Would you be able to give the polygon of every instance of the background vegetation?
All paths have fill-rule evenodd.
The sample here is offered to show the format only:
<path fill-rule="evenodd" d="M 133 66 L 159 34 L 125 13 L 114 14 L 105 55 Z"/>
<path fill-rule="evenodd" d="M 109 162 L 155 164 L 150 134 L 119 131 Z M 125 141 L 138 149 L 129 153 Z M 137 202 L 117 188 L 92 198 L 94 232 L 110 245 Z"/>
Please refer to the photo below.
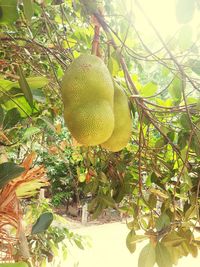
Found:
<path fill-rule="evenodd" d="M 104 1 L 52 0 L 34 1 L 0 0 L 0 36 L 1 54 L 0 64 L 0 181 L 1 195 L 9 184 L 7 175 L 2 175 L 3 170 L 9 173 L 9 179 L 13 179 L 23 173 L 24 169 L 15 164 L 21 165 L 34 150 L 36 156 L 28 169 L 44 165 L 51 185 L 52 201 L 53 205 L 64 204 L 72 201 L 80 205 L 89 194 L 91 198 L 89 208 L 94 218 L 98 217 L 105 208 L 111 207 L 127 214 L 133 218 L 128 225 L 130 232 L 127 238 L 127 247 L 133 254 L 137 242 L 149 239 L 149 243 L 141 252 L 138 265 L 151 267 L 157 262 L 159 267 L 169 267 L 178 262 L 179 258 L 190 254 L 197 257 L 200 240 L 197 233 L 200 228 L 199 194 L 200 190 L 200 125 L 199 78 L 200 72 L 199 49 L 199 28 L 192 29 L 190 23 L 193 18 L 199 15 L 199 0 L 178 0 L 174 8 L 180 28 L 169 36 L 163 36 L 146 12 L 140 1 Z M 98 147 L 81 148 L 71 137 L 64 124 L 62 115 L 63 107 L 60 91 L 60 85 L 64 72 L 73 60 L 83 53 L 91 53 L 91 49 L 97 51 L 105 61 L 114 79 L 120 83 L 129 97 L 133 123 L 132 137 L 128 146 L 122 152 L 110 153 Z M 153 38 L 149 39 L 138 29 L 134 12 L 140 12 L 148 25 L 147 31 L 153 31 Z M 37 259 L 32 255 L 32 262 L 41 262 L 41 251 L 38 249 Z M 144 235 L 136 234 L 142 228 Z M 8 168 L 7 161 L 14 165 Z M 50 228 L 49 233 L 55 235 L 56 230 L 52 233 Z M 42 239 L 47 238 L 45 231 Z M 2 209 L 0 201 L 0 215 Z M 22 259 L 31 257 L 26 255 Z M 33 183 L 31 188 L 35 190 Z M 31 248 L 30 253 L 35 252 Z"/>

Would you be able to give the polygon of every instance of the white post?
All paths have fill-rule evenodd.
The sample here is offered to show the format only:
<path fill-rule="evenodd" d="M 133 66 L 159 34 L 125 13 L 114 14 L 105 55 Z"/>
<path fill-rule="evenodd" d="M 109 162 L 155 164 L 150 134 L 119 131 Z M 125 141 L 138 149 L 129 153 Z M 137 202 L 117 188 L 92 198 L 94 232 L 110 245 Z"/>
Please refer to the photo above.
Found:
<path fill-rule="evenodd" d="M 82 224 L 86 224 L 87 223 L 88 215 L 88 205 L 89 204 L 85 203 L 82 208 Z"/>
<path fill-rule="evenodd" d="M 40 201 L 41 200 L 45 198 L 45 189 L 43 188 L 41 190 L 40 188 L 39 196 Z"/>

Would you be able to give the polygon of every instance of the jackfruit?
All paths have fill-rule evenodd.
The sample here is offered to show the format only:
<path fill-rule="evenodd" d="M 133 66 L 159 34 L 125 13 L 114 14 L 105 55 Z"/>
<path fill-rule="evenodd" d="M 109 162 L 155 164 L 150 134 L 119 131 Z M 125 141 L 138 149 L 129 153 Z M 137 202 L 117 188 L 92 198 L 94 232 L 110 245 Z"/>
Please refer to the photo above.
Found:
<path fill-rule="evenodd" d="M 106 141 L 111 135 L 114 129 L 114 114 L 113 110 L 114 96 L 114 86 L 109 71 L 103 61 L 95 55 L 82 55 L 74 60 L 67 70 L 63 78 L 61 88 L 64 107 L 64 118 L 67 126 L 73 137 L 81 144 L 87 146 L 100 144 Z"/>
<path fill-rule="evenodd" d="M 0 263 L 0 267 L 28 267 L 29 265 L 25 262 L 18 262 L 14 263 Z"/>
<path fill-rule="evenodd" d="M 119 85 L 115 84 L 114 89 L 114 111 L 115 123 L 114 130 L 111 136 L 107 141 L 100 145 L 104 148 L 110 151 L 115 152 L 122 150 L 128 143 L 130 139 L 131 135 L 132 122 L 129 107 L 128 100 L 126 95 Z"/>

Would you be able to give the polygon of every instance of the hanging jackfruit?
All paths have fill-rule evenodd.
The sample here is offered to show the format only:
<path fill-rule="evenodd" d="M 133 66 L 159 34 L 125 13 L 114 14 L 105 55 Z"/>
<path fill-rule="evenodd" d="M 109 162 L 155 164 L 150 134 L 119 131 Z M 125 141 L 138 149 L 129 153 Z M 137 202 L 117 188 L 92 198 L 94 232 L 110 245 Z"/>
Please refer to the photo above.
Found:
<path fill-rule="evenodd" d="M 111 136 L 107 141 L 100 145 L 104 148 L 110 151 L 115 152 L 122 150 L 128 143 L 130 139 L 131 135 L 132 122 L 127 97 L 123 90 L 121 89 L 119 85 L 115 84 L 114 97 L 114 111 L 115 123 L 114 130 Z"/>
<path fill-rule="evenodd" d="M 87 146 L 100 144 L 106 141 L 112 134 L 114 127 L 114 114 L 113 110 L 114 94 L 114 88 L 111 76 L 106 66 L 102 60 L 96 56 L 92 55 L 82 55 L 74 60 L 67 70 L 63 78 L 61 89 L 64 106 L 64 118 L 67 126 L 72 135 L 79 143 Z"/>

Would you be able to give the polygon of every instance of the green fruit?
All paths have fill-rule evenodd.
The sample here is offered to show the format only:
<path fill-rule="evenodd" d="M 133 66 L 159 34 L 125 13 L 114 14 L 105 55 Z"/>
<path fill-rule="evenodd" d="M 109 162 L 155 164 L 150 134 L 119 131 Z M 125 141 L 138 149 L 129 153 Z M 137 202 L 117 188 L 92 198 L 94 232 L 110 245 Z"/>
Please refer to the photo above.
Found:
<path fill-rule="evenodd" d="M 14 263 L 0 263 L 0 267 L 29 267 L 29 265 L 25 262 L 18 262 Z"/>
<path fill-rule="evenodd" d="M 74 60 L 74 61 L 67 70 L 63 78 L 62 85 L 62 95 L 64 106 L 64 116 L 66 124 L 73 137 L 80 143 L 87 146 L 100 144 L 106 141 L 112 134 L 114 127 L 114 115 L 113 111 L 114 89 L 112 79 L 108 70 L 103 61 L 99 58 L 93 55 L 81 55 L 80 57 Z"/>
<path fill-rule="evenodd" d="M 115 152 L 119 151 L 125 147 L 128 143 L 131 136 L 132 121 L 131 118 L 128 101 L 127 97 L 123 90 L 117 85 L 115 83 L 114 102 L 114 107 L 115 125 L 114 130 L 111 136 L 107 141 L 100 145 L 104 148 L 113 152 Z"/>

